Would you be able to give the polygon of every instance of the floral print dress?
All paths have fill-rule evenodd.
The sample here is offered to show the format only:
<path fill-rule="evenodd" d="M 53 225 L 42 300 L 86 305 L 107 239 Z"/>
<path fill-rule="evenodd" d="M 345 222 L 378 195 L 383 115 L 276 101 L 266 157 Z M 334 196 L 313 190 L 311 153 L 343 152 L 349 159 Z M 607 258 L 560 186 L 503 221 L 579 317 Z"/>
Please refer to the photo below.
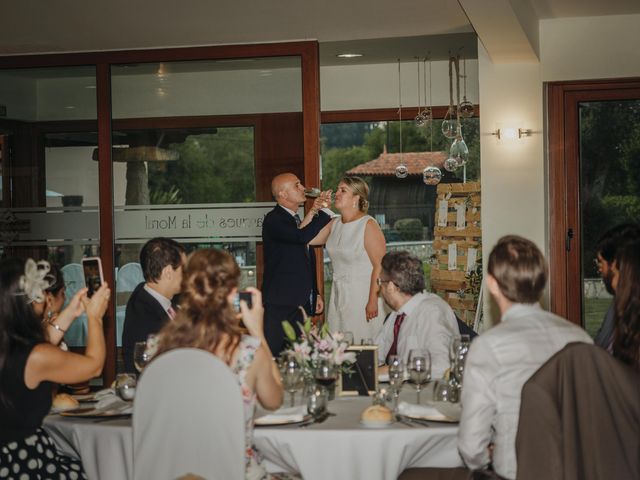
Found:
<path fill-rule="evenodd" d="M 262 457 L 253 445 L 253 439 L 254 417 L 256 402 L 256 394 L 246 385 L 246 375 L 255 357 L 255 353 L 260 344 L 260 340 L 255 337 L 247 335 L 243 335 L 240 341 L 238 354 L 232 370 L 237 377 L 241 390 L 243 402 L 245 422 L 245 442 L 246 446 L 245 455 L 245 478 L 248 480 L 260 480 L 273 478 L 266 471 L 262 463 Z"/>

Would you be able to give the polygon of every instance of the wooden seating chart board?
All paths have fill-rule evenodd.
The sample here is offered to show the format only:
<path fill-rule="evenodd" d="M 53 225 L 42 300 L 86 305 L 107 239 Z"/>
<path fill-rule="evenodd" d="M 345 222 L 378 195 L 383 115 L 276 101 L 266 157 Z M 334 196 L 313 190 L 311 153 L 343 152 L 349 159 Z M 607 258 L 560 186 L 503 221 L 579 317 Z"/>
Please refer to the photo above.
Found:
<path fill-rule="evenodd" d="M 482 281 L 482 265 L 481 196 L 481 186 L 479 182 L 438 184 L 437 194 L 431 275 L 431 290 L 446 300 L 460 318 L 468 324 L 473 325 L 477 307 L 479 292 Z"/>

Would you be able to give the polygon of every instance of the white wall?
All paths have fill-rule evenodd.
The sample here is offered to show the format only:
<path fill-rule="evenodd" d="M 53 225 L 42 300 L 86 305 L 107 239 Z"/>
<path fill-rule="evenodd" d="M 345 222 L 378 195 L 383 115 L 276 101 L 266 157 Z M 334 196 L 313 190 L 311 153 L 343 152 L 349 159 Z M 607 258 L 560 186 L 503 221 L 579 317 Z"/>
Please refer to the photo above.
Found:
<path fill-rule="evenodd" d="M 640 77 L 640 14 L 628 15 L 552 19 L 540 21 L 540 44 L 543 81 L 636 77 Z"/>
<path fill-rule="evenodd" d="M 482 206 L 483 256 L 485 267 L 489 254 L 497 239 L 506 234 L 517 234 L 533 240 L 542 251 L 546 252 L 546 239 L 547 220 L 545 212 L 545 165 L 543 151 L 543 107 L 541 66 L 536 64 L 492 64 L 487 52 L 479 41 L 479 83 L 482 114 L 480 118 L 481 144 Z M 499 140 L 491 134 L 497 129 L 507 127 L 533 129 L 533 136 L 517 140 Z M 488 308 L 489 300 L 485 295 L 485 327 L 496 321 L 495 310 Z"/>
<path fill-rule="evenodd" d="M 321 111 L 358 109 L 389 108 L 398 106 L 398 70 L 397 63 L 385 64 L 358 65 L 348 66 L 326 66 L 320 68 Z M 434 61 L 431 68 L 432 88 L 432 105 L 449 105 L 448 61 Z M 417 65 L 415 61 L 403 61 L 401 65 L 402 93 L 402 106 L 418 106 L 418 82 Z M 466 61 L 467 85 L 467 99 L 475 104 L 478 100 L 478 62 L 474 59 Z M 424 105 L 424 90 L 421 85 L 421 103 Z M 460 86 L 461 98 L 463 94 L 463 84 L 461 80 Z M 460 74 L 463 74 L 463 65 L 460 61 Z M 456 93 L 454 84 L 454 103 Z M 421 68 L 421 84 L 423 77 Z"/>

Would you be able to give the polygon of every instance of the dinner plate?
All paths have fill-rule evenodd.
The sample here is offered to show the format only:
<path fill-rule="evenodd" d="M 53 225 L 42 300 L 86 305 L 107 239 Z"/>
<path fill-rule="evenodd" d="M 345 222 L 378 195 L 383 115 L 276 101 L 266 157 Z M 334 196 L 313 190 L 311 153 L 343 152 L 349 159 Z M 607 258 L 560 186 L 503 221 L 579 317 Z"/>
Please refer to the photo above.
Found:
<path fill-rule="evenodd" d="M 273 417 L 271 418 L 260 417 L 255 419 L 254 424 L 256 426 L 268 426 L 291 425 L 305 423 L 312 421 L 312 415 L 304 415 L 301 420 L 298 416 L 298 418 L 287 418 L 283 416 L 282 418 Z"/>
<path fill-rule="evenodd" d="M 96 418 L 113 417 L 118 417 L 129 416 L 133 413 L 129 412 L 124 412 L 120 410 L 99 410 L 92 407 L 84 407 L 82 408 L 75 408 L 77 409 L 63 411 L 59 413 L 61 416 L 74 417 Z"/>
<path fill-rule="evenodd" d="M 388 426 L 392 424 L 394 422 L 392 421 L 381 422 L 379 421 L 372 421 L 360 420 L 360 424 L 367 428 L 383 428 Z"/>
<path fill-rule="evenodd" d="M 91 403 L 99 401 L 95 398 L 95 393 L 90 393 L 88 394 L 72 394 L 71 396 L 76 400 L 79 402 L 84 403 Z"/>

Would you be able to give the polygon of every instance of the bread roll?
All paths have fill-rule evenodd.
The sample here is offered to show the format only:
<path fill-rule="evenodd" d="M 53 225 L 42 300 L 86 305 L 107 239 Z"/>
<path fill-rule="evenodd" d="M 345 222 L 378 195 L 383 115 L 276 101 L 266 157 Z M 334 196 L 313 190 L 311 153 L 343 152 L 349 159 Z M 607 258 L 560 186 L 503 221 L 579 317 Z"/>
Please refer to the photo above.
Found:
<path fill-rule="evenodd" d="M 60 393 L 55 396 L 53 400 L 53 408 L 54 408 L 60 411 L 74 409 L 79 407 L 79 402 L 70 395 L 65 393 Z"/>
<path fill-rule="evenodd" d="M 373 405 L 364 410 L 361 417 L 362 421 L 369 423 L 387 423 L 392 421 L 393 417 L 391 410 L 386 407 L 379 405 Z"/>

